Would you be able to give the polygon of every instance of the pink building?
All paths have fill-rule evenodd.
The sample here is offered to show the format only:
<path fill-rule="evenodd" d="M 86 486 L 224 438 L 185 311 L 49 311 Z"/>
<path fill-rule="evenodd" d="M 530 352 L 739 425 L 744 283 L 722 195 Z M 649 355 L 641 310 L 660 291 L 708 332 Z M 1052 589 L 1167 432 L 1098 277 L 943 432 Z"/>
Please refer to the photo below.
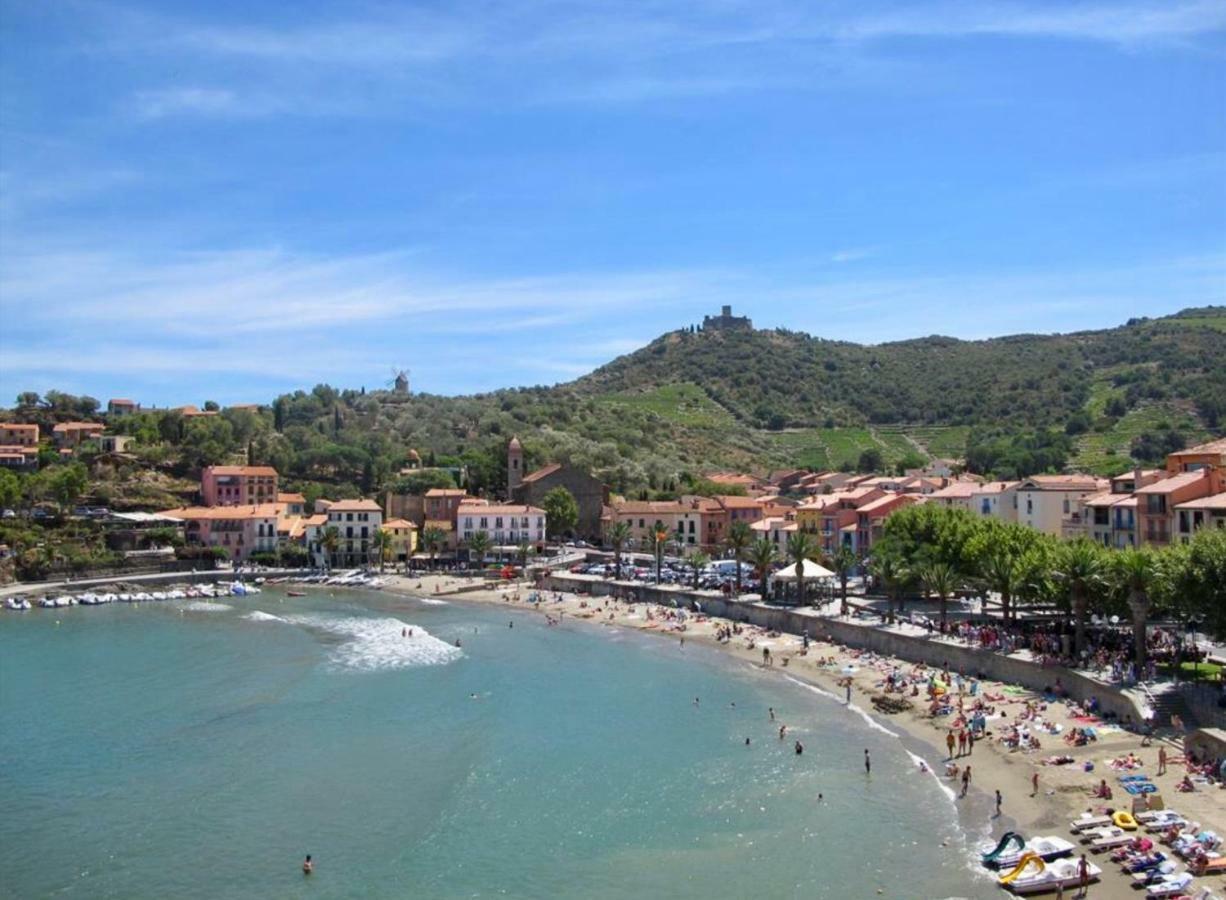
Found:
<path fill-rule="evenodd" d="M 278 499 L 278 474 L 274 468 L 266 466 L 211 466 L 204 469 L 201 479 L 201 492 L 205 506 L 245 506 L 276 503 Z"/>
<path fill-rule="evenodd" d="M 187 544 L 223 548 L 232 560 L 241 561 L 258 552 L 275 552 L 278 540 L 277 530 L 280 507 L 273 502 L 259 505 L 190 507 L 167 510 L 160 514 L 184 522 L 184 533 Z"/>

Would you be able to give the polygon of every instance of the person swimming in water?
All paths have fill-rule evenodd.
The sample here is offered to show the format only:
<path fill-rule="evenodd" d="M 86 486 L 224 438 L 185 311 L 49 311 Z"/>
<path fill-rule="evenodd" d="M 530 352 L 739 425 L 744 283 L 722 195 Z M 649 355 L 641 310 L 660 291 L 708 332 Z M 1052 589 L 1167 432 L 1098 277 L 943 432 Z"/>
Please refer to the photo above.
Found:
<path fill-rule="evenodd" d="M 797 740 L 794 746 L 794 750 L 796 755 L 802 755 L 804 751 L 803 744 Z"/>
<path fill-rule="evenodd" d="M 313 873 L 313 863 L 311 854 L 307 854 L 302 865 L 302 870 L 305 876 Z"/>

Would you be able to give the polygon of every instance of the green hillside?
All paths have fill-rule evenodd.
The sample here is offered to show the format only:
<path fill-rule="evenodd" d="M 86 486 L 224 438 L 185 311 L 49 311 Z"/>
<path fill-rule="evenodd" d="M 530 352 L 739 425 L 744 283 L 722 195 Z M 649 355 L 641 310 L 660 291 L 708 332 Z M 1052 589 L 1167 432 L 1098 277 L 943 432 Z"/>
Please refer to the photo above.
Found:
<path fill-rule="evenodd" d="M 131 451 L 137 461 L 175 478 L 193 478 L 203 464 L 243 460 L 274 465 L 289 487 L 339 496 L 373 493 L 396 485 L 411 447 L 437 466 L 465 467 L 471 489 L 498 493 L 505 484 L 504 447 L 511 435 L 521 436 L 528 466 L 563 460 L 597 471 L 617 492 L 678 491 L 691 478 L 716 467 L 760 471 L 778 467 L 851 468 L 863 463 L 891 467 L 935 457 L 966 458 L 973 469 L 1009 477 L 1074 466 L 1114 473 L 1226 429 L 1226 307 L 1207 307 L 1160 319 L 1138 319 L 1116 328 L 1062 335 L 1020 335 L 976 342 L 934 337 L 871 346 L 829 341 L 789 331 L 674 331 L 572 383 L 456 397 L 339 390 L 323 385 L 277 398 L 263 411 L 225 410 L 215 417 L 188 419 L 166 411 L 143 412 L 115 424 L 136 438 Z M 96 414 L 98 401 L 51 392 L 45 397 L 24 394 L 7 418 L 41 423 L 45 434 L 55 422 Z"/>

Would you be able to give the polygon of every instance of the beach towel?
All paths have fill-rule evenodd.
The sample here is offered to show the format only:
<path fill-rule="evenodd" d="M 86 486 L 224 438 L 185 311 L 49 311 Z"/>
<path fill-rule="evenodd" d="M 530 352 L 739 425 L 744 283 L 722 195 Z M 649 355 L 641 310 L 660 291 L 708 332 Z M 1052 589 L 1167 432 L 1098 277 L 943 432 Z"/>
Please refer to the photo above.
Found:
<path fill-rule="evenodd" d="M 1147 775 L 1128 775 L 1126 776 L 1120 776 L 1118 780 L 1122 783 L 1133 782 L 1146 782 L 1151 780 Z"/>
<path fill-rule="evenodd" d="M 1135 796 L 1143 794 L 1153 793 L 1158 790 L 1157 786 L 1149 782 L 1142 783 L 1133 783 L 1125 785 L 1124 788 L 1128 794 Z"/>

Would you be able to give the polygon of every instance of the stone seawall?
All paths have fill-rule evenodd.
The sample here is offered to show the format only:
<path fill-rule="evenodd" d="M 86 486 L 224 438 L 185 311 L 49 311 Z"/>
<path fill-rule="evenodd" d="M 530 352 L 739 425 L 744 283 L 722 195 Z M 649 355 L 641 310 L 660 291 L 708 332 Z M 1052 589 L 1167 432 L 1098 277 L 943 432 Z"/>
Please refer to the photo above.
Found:
<path fill-rule="evenodd" d="M 1037 691 L 1052 686 L 1058 677 L 1070 695 L 1080 701 L 1096 698 L 1104 712 L 1116 714 L 1120 720 L 1143 721 L 1147 714 L 1132 697 L 1115 687 L 1063 667 L 1040 665 L 1027 659 L 979 650 L 926 635 L 908 634 L 886 626 L 826 617 L 811 609 L 787 608 L 758 603 L 732 600 L 719 593 L 637 583 L 608 581 L 592 576 L 552 574 L 545 578 L 543 586 L 547 589 L 610 597 L 695 610 L 699 606 L 704 613 L 799 636 L 807 632 L 812 639 L 830 638 L 842 644 L 936 667 L 948 665 L 950 670 L 1015 684 Z"/>

